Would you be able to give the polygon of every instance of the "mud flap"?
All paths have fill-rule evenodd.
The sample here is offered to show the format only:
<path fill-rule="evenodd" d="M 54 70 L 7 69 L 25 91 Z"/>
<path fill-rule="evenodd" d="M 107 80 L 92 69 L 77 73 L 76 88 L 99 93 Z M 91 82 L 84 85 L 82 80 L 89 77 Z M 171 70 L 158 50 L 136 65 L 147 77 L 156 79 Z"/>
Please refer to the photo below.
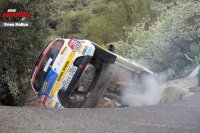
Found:
<path fill-rule="evenodd" d="M 102 67 L 102 71 L 98 80 L 94 88 L 91 93 L 88 97 L 83 107 L 84 108 L 95 108 L 98 104 L 106 90 L 108 85 L 109 85 L 110 81 L 112 78 L 116 69 L 116 65 L 114 64 L 104 63 Z"/>

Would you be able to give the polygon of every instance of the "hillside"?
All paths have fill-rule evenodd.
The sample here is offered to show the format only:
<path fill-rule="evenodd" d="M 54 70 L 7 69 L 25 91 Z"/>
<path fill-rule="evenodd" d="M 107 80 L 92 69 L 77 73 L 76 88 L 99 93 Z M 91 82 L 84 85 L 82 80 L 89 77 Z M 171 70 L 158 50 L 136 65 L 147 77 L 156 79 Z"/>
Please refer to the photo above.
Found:
<path fill-rule="evenodd" d="M 16 106 L 23 106 L 27 96 L 27 92 L 31 89 L 29 81 L 29 76 L 33 66 L 39 54 L 46 42 L 53 38 L 59 37 L 87 39 L 97 43 L 106 48 L 111 43 L 116 47 L 116 53 L 126 58 L 133 59 L 137 61 L 151 70 L 157 73 L 168 71 L 170 69 L 174 70 L 171 79 L 177 79 L 186 70 L 198 65 L 197 58 L 198 54 L 199 34 L 200 20 L 199 1 L 195 0 L 126 0 L 99 0 L 95 1 L 87 0 L 70 0 L 66 1 L 62 0 L 58 2 L 51 0 L 45 0 L 41 2 L 28 0 L 22 3 L 20 0 L 12 1 L 3 0 L 0 6 L 0 11 L 3 12 L 8 9 L 16 8 L 18 10 L 30 10 L 32 15 L 23 22 L 32 22 L 32 28 L 19 28 L 15 27 L 5 28 L 0 28 L 0 59 L 1 63 L 0 70 L 0 100 L 3 105 Z M 1 22 L 14 21 L 21 22 L 20 18 L 14 19 L 0 18 Z"/>

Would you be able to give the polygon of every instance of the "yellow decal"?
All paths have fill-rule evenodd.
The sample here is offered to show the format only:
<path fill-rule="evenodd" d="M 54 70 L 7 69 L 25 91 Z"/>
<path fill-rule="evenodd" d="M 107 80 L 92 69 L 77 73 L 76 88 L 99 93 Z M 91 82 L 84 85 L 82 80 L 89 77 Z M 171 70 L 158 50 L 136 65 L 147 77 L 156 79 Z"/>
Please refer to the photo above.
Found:
<path fill-rule="evenodd" d="M 83 53 L 81 52 L 84 50 L 85 46 L 82 46 L 79 51 L 79 53 Z"/>
<path fill-rule="evenodd" d="M 54 100 L 52 99 L 49 105 L 49 107 L 52 107 L 54 102 Z"/>
<path fill-rule="evenodd" d="M 65 74 L 68 69 L 69 66 L 72 61 L 73 57 L 74 59 L 75 53 L 76 52 L 72 51 L 71 52 L 69 56 L 65 62 L 56 80 L 49 95 L 52 96 L 53 96 L 58 88 L 60 83 L 62 80 Z"/>
<path fill-rule="evenodd" d="M 63 55 L 63 54 L 67 48 L 67 46 L 65 46 L 61 52 L 61 55 Z"/>
<path fill-rule="evenodd" d="M 42 87 L 42 92 L 44 92 L 45 91 L 48 84 L 47 82 L 44 82 L 43 89 Z"/>
<path fill-rule="evenodd" d="M 78 51 L 79 53 L 83 45 L 80 45 L 79 49 L 78 47 Z"/>

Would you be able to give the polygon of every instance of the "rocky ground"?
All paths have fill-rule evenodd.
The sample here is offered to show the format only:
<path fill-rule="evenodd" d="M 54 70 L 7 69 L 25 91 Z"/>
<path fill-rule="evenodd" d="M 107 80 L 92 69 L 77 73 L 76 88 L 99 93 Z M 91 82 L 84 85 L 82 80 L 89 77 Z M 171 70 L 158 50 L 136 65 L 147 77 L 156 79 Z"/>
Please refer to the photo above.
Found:
<path fill-rule="evenodd" d="M 166 88 L 165 88 L 162 96 L 161 103 L 171 102 L 173 101 L 180 100 L 180 99 L 189 97 L 193 95 L 195 95 L 193 94 L 195 93 L 190 90 L 197 86 L 198 78 L 196 77 L 187 77 L 185 78 L 179 79 L 170 81 L 168 82 Z"/>

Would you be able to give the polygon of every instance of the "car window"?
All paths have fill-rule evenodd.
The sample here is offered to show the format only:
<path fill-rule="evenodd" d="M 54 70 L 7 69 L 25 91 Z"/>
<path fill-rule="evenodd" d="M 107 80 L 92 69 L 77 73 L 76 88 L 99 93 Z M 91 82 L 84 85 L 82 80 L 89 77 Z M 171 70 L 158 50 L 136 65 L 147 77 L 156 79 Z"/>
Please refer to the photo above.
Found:
<path fill-rule="evenodd" d="M 34 89 L 38 92 L 40 89 L 47 75 L 51 68 L 51 67 L 53 64 L 56 58 L 62 47 L 64 43 L 64 40 L 57 40 L 49 50 L 45 56 L 40 66 L 39 65 L 39 69 L 35 79 L 34 86 L 33 84 Z"/>

